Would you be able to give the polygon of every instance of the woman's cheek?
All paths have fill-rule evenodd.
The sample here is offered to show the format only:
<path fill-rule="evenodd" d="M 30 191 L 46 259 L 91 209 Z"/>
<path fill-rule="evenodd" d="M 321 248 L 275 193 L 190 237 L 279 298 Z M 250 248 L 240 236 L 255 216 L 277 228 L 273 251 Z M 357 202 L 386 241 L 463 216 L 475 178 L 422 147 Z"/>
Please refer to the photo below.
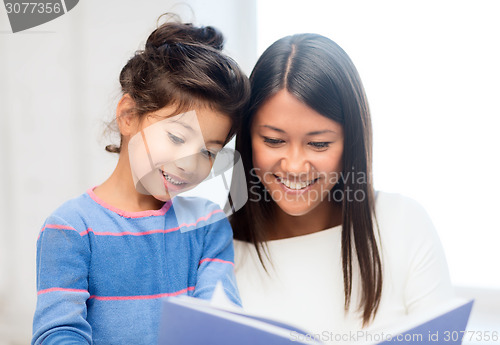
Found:
<path fill-rule="evenodd" d="M 270 171 L 272 166 L 273 166 L 272 162 L 275 160 L 274 153 L 263 145 L 257 145 L 254 145 L 253 156 L 253 165 L 256 170 L 257 174 L 261 175 L 265 173 L 266 171 Z"/>

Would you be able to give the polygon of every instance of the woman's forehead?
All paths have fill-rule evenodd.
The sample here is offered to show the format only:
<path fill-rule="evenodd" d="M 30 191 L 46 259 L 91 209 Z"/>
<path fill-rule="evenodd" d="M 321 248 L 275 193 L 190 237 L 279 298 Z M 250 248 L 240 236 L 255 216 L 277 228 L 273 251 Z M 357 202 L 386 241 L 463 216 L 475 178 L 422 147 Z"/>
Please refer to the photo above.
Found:
<path fill-rule="evenodd" d="M 307 134 L 319 132 L 327 130 L 338 133 L 342 131 L 342 125 L 339 123 L 319 113 L 295 97 L 285 90 L 282 90 L 269 98 L 259 109 L 256 113 L 253 122 L 253 129 L 264 128 L 271 130 L 287 132 L 295 132 Z"/>

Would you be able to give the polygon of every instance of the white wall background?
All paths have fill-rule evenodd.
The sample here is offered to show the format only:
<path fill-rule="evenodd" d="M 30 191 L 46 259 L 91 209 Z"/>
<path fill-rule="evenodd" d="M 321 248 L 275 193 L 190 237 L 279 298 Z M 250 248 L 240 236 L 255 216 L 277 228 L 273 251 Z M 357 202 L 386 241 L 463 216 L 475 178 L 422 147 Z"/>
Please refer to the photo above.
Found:
<path fill-rule="evenodd" d="M 141 2 L 117 0 L 81 0 L 73 10 L 49 23 L 23 32 L 12 34 L 5 8 L 0 4 L 0 345 L 29 343 L 31 332 L 31 322 L 36 299 L 35 274 L 35 245 L 39 229 L 45 218 L 64 201 L 82 193 L 88 188 L 104 181 L 114 169 L 116 158 L 103 150 L 110 140 L 102 135 L 104 123 L 113 118 L 115 107 L 120 95 L 118 79 L 120 70 L 137 49 L 141 49 L 148 35 L 155 27 L 158 16 L 165 12 L 173 11 L 182 15 L 184 20 L 217 27 L 226 35 L 226 51 L 249 73 L 256 59 L 255 1 L 216 0 L 212 1 L 193 0 L 185 1 L 191 8 L 172 0 L 152 0 Z"/>

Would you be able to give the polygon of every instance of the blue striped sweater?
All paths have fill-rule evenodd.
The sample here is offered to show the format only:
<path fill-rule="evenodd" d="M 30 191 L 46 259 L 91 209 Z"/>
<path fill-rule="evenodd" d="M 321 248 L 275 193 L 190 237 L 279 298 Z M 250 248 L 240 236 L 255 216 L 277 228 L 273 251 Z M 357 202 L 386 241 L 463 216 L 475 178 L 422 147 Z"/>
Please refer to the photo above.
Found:
<path fill-rule="evenodd" d="M 33 323 L 33 335 L 32 344 L 135 344 L 157 344 L 161 297 L 184 294 L 205 299 L 210 298 L 217 282 L 221 281 L 229 297 L 237 304 L 241 304 L 234 277 L 232 230 L 223 212 L 215 204 L 203 199 L 188 197 L 176 197 L 159 210 L 131 213 L 118 210 L 100 200 L 90 189 L 84 194 L 65 203 L 48 218 L 42 228 L 37 243 L 37 282 L 38 298 Z"/>

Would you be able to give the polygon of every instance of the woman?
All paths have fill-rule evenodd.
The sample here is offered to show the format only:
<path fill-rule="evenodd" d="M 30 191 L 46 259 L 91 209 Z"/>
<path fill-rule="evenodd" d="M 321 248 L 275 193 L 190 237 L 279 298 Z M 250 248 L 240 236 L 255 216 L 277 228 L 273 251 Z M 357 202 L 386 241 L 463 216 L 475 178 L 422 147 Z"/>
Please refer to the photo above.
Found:
<path fill-rule="evenodd" d="M 250 105 L 241 130 L 237 133 L 236 150 L 240 152 L 245 167 L 249 202 L 230 218 L 235 237 L 236 275 L 244 307 L 248 310 L 293 323 L 318 334 L 324 334 L 323 340 L 367 340 L 348 336 L 359 330 L 375 330 L 394 323 L 402 317 L 434 306 L 451 298 L 452 292 L 445 256 L 435 230 L 425 211 L 415 202 L 400 195 L 374 192 L 372 181 L 372 140 L 370 112 L 360 77 L 346 53 L 330 39 L 316 34 L 300 34 L 280 39 L 268 48 L 259 59 L 250 77 L 252 88 Z"/>

